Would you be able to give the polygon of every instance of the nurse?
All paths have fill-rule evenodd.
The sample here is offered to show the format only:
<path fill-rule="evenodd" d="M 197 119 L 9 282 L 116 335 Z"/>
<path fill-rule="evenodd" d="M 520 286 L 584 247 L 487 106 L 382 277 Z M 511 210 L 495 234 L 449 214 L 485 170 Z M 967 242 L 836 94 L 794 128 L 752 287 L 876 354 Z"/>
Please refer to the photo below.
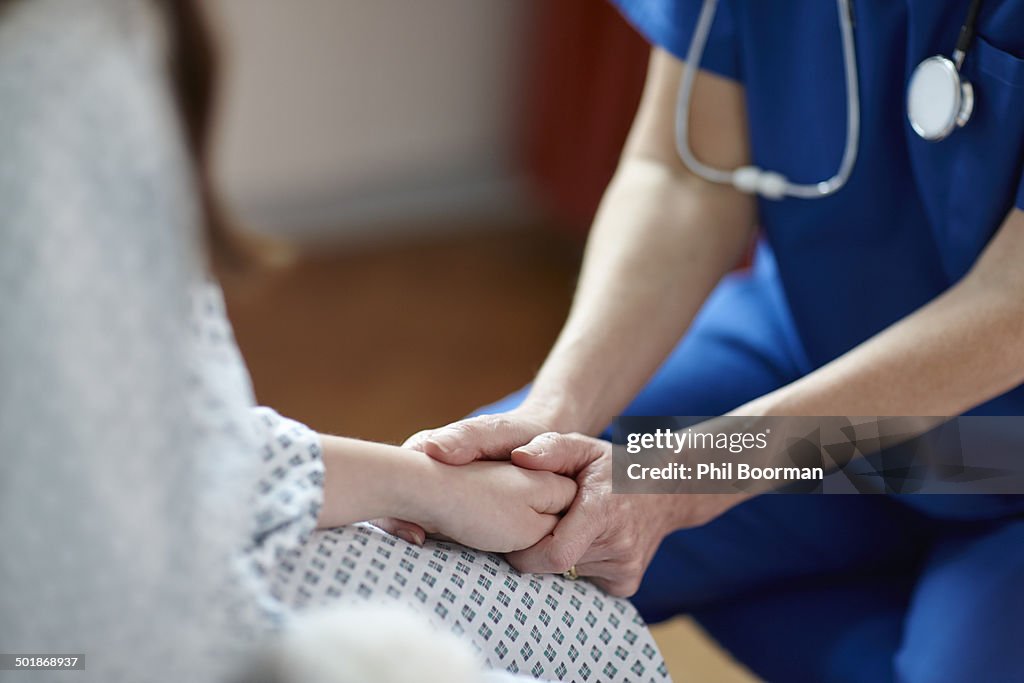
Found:
<path fill-rule="evenodd" d="M 699 0 L 618 0 L 621 10 L 654 45 L 645 91 L 620 163 L 595 219 L 573 308 L 560 336 L 532 386 L 471 419 L 413 436 L 409 443 L 450 464 L 510 456 L 518 465 L 576 475 L 580 488 L 575 503 L 550 537 L 510 558 L 521 570 L 580 574 L 618 595 L 631 595 L 649 621 L 689 612 L 742 661 L 770 681 L 1024 681 L 1019 639 L 1024 629 L 1024 498 L 1005 496 L 761 496 L 742 502 L 730 496 L 631 496 L 610 494 L 610 446 L 597 438 L 615 415 L 893 415 L 1024 414 L 1024 0 L 986 0 L 978 13 L 968 0 L 858 0 L 855 7 L 818 0 L 720 0 L 703 28 Z M 910 100 L 925 118 L 908 119 L 908 88 L 921 62 L 936 55 L 948 60 Z M 751 270 L 730 275 L 755 234 L 761 235 Z M 945 112 L 927 109 L 944 97 Z M 956 87 L 940 94 L 943 78 Z"/>

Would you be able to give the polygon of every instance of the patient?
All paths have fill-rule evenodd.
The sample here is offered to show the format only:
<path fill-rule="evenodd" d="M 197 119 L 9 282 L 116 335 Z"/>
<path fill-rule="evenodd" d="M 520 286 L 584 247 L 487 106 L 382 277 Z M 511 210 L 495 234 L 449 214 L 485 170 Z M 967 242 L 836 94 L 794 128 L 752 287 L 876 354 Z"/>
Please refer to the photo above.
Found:
<path fill-rule="evenodd" d="M 233 340 L 218 287 L 209 280 L 206 255 L 229 251 L 203 181 L 206 81 L 200 27 L 189 3 L 146 0 L 0 0 L 0 322 L 0 436 L 6 456 L 0 486 L 0 641 L 7 652 L 84 652 L 95 680 L 221 681 L 238 671 L 239 652 L 307 607 L 376 600 L 406 604 L 472 644 L 485 662 L 498 669 L 556 680 L 648 681 L 668 679 L 664 662 L 632 605 L 558 576 L 520 575 L 493 553 L 528 547 L 549 533 L 576 493 L 573 480 L 490 461 L 454 468 L 407 449 L 318 434 L 254 403 L 249 377 Z M 360 521 L 389 516 L 410 520 L 447 540 L 398 539 Z"/>

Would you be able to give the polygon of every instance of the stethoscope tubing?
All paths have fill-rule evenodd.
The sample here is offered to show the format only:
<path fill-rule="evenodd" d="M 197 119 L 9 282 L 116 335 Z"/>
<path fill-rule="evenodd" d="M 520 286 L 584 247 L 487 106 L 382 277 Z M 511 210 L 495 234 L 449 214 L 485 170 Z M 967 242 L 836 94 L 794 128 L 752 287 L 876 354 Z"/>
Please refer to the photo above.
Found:
<path fill-rule="evenodd" d="M 847 95 L 847 134 L 843 155 L 837 172 L 829 179 L 811 184 L 793 183 L 780 174 L 753 167 L 728 170 L 713 167 L 698 160 L 690 147 L 688 133 L 693 86 L 706 46 L 719 0 L 704 0 L 684 64 L 678 95 L 676 117 L 676 147 L 681 160 L 692 173 L 713 183 L 734 185 L 745 191 L 752 191 L 778 198 L 785 196 L 808 199 L 826 197 L 839 191 L 848 182 L 857 161 L 860 131 L 860 110 L 859 81 L 852 13 L 850 0 L 837 0 L 844 61 L 845 84 Z M 751 177 L 755 186 L 758 180 L 768 180 L 776 185 L 770 193 L 763 188 L 750 190 Z"/>

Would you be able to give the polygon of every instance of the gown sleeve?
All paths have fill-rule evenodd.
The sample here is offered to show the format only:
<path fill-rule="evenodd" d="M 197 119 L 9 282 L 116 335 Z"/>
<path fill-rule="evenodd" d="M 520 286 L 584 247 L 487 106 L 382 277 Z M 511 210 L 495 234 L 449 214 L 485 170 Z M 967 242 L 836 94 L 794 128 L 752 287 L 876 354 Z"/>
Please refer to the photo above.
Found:
<path fill-rule="evenodd" d="M 258 579 L 250 591 L 259 599 L 264 597 L 265 578 L 284 555 L 306 541 L 315 528 L 323 497 L 324 468 L 319 435 L 304 424 L 282 416 L 270 408 L 256 405 L 251 379 L 235 339 L 222 291 L 216 283 L 208 281 L 192 291 L 189 339 L 195 360 L 189 387 L 189 401 L 194 421 L 207 441 L 214 442 L 215 457 L 222 461 L 232 451 L 252 466 L 239 478 L 248 521 L 248 533 L 243 535 L 240 549 L 247 568 L 242 578 L 253 575 Z M 275 619 L 283 616 L 280 606 L 263 599 L 264 615 Z"/>
<path fill-rule="evenodd" d="M 269 573 L 274 565 L 291 550 L 305 542 L 315 529 L 323 498 L 324 469 L 319 435 L 308 427 L 296 421 L 283 417 L 270 408 L 256 406 L 251 412 L 258 441 L 261 462 L 256 486 L 254 511 L 255 521 L 249 553 L 256 569 L 262 575 Z"/>
<path fill-rule="evenodd" d="M 681 60 L 685 60 L 703 3 L 699 0 L 612 0 L 626 19 L 653 45 L 663 48 Z M 734 80 L 742 80 L 732 0 L 719 0 L 711 30 L 701 62 L 700 68 Z"/>

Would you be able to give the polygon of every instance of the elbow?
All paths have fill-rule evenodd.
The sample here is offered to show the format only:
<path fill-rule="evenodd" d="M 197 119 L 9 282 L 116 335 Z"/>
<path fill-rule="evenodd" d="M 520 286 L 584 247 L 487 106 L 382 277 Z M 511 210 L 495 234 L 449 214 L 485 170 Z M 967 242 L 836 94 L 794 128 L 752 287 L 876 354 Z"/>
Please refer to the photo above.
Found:
<path fill-rule="evenodd" d="M 680 222 L 689 221 L 699 223 L 702 229 L 738 247 L 741 254 L 756 234 L 757 222 L 757 204 L 754 196 L 740 192 L 730 185 L 714 183 L 692 173 L 676 160 L 656 157 L 634 152 L 623 155 L 612 184 L 629 188 L 642 188 L 646 196 L 657 201 Z"/>

